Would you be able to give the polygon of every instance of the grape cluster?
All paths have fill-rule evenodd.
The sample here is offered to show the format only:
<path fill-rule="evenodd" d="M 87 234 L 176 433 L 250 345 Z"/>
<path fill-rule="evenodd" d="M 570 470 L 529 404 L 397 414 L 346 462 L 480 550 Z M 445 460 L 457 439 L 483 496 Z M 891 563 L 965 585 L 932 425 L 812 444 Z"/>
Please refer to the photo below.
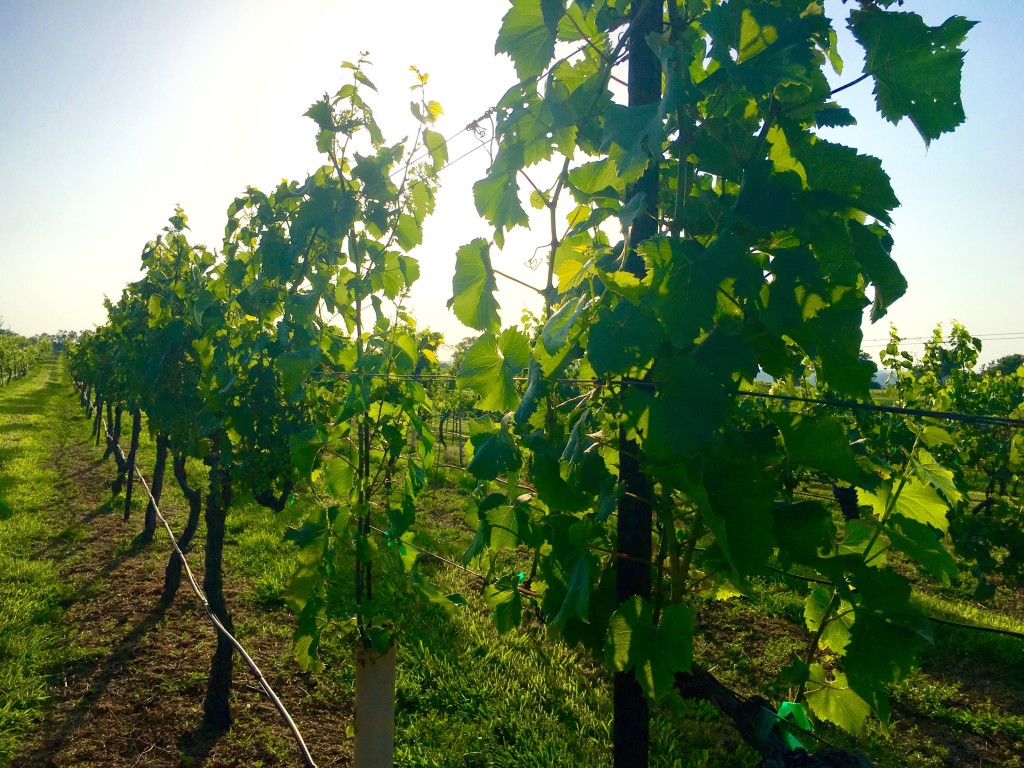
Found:
<path fill-rule="evenodd" d="M 284 450 L 274 450 L 263 452 L 255 452 L 247 463 L 247 469 L 251 479 L 253 489 L 257 492 L 271 490 L 277 482 L 289 475 L 291 471 L 291 463 L 290 458 Z"/>

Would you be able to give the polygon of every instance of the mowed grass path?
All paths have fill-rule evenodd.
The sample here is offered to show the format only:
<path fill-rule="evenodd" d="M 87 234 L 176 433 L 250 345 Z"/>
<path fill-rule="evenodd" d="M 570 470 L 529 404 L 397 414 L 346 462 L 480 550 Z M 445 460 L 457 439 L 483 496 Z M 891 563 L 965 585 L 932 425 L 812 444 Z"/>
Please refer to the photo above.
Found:
<path fill-rule="evenodd" d="M 38 364 L 28 376 L 0 389 L 0 765 L 8 765 L 39 722 L 42 706 L 49 696 L 48 670 L 74 656 L 75 648 L 66 642 L 66 631 L 61 622 L 61 605 L 68 592 L 59 567 L 76 535 L 77 527 L 65 509 L 69 482 L 58 466 L 69 429 L 81 428 L 83 420 L 61 377 L 58 363 L 52 359 Z"/>

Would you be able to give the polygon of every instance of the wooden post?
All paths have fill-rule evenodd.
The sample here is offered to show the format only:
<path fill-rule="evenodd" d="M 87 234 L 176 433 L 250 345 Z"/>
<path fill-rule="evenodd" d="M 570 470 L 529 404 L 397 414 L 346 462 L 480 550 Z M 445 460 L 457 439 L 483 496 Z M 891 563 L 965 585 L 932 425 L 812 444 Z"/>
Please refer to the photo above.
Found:
<path fill-rule="evenodd" d="M 652 513 L 650 484 L 639 461 L 640 446 L 622 430 L 619 436 L 619 477 L 626 491 L 617 504 L 617 549 L 626 556 L 616 560 L 616 599 L 620 605 L 636 595 L 649 600 L 651 591 Z M 649 761 L 649 706 L 633 670 L 615 673 L 613 689 L 613 768 L 647 768 Z M 663 0 L 634 0 L 631 9 L 631 30 L 628 45 L 628 100 L 630 107 L 655 103 L 661 99 L 661 70 L 659 60 L 647 42 L 647 35 L 661 31 Z M 627 191 L 627 199 L 643 193 L 646 205 L 630 229 L 630 251 L 623 254 L 623 270 L 642 278 L 646 268 L 635 250 L 636 245 L 657 234 L 659 186 L 659 167 L 661 150 L 659 146 L 648 148 L 650 158 L 645 174 Z"/>

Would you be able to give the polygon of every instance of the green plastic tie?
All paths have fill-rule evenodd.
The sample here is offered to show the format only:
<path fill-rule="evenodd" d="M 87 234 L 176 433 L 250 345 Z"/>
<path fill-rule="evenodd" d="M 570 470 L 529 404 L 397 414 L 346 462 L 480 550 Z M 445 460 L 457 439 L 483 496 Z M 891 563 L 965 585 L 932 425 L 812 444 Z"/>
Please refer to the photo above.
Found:
<path fill-rule="evenodd" d="M 803 706 L 794 702 L 783 702 L 778 709 L 778 717 L 784 721 L 791 722 L 800 729 L 808 732 L 814 730 Z M 802 749 L 807 750 L 806 746 L 788 729 L 783 729 L 783 740 L 789 750 Z"/>

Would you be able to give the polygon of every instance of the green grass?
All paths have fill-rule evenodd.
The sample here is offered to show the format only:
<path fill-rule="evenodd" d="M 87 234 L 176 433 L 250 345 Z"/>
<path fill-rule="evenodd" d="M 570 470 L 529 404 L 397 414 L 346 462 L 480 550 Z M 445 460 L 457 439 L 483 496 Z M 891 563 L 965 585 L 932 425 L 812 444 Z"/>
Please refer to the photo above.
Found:
<path fill-rule="evenodd" d="M 49 671 L 75 653 L 60 622 L 60 604 L 67 595 L 67 587 L 62 578 L 51 543 L 70 545 L 81 535 L 78 528 L 50 511 L 63 509 L 64 489 L 52 462 L 64 444 L 65 427 L 78 418 L 76 405 L 61 377 L 57 361 L 47 359 L 35 367 L 28 376 L 0 389 L 0 532 L 0 763 L 6 765 L 38 723 L 51 686 Z"/>

